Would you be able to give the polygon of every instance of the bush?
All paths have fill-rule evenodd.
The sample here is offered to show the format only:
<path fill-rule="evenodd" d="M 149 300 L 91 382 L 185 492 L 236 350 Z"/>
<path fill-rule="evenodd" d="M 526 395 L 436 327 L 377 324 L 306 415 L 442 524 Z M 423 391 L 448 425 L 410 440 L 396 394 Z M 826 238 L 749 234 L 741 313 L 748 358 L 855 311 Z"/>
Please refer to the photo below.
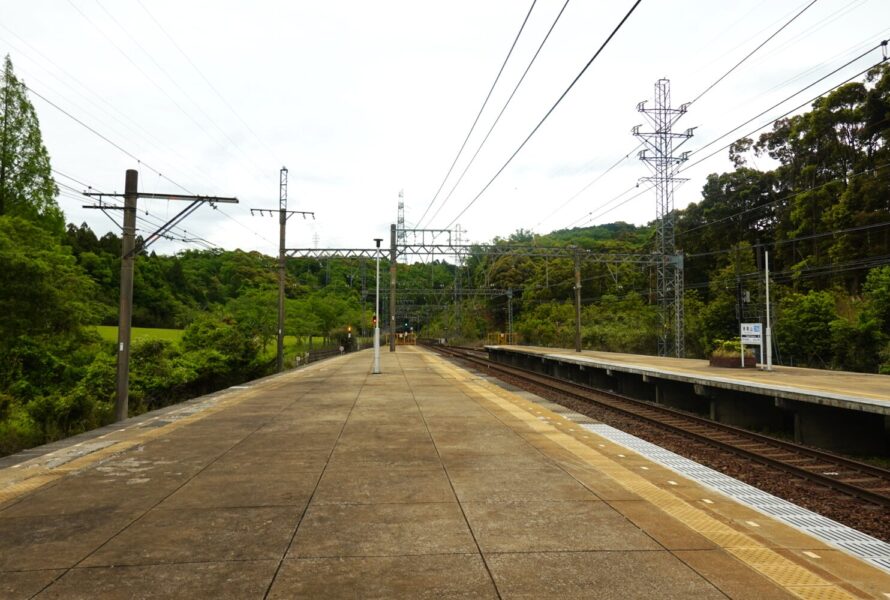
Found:
<path fill-rule="evenodd" d="M 737 358 L 741 358 L 741 343 L 740 339 L 726 340 L 717 339 L 712 342 L 712 346 L 714 349 L 711 354 L 716 357 Z M 745 353 L 746 357 L 754 358 L 754 353 L 752 349 L 746 348 Z"/>

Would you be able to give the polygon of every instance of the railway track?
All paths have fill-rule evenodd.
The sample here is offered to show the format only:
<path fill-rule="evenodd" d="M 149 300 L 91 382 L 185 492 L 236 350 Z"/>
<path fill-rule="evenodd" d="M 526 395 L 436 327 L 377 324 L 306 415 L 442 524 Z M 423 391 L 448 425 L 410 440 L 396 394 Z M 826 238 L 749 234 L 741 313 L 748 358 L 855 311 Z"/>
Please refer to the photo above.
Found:
<path fill-rule="evenodd" d="M 452 357 L 458 358 L 494 373 L 498 373 L 640 420 L 650 425 L 684 436 L 745 458 L 886 508 L 890 508 L 890 471 L 841 456 L 724 424 L 671 408 L 566 381 L 549 376 L 489 361 L 485 352 L 469 348 L 441 346 L 433 346 L 435 350 Z"/>

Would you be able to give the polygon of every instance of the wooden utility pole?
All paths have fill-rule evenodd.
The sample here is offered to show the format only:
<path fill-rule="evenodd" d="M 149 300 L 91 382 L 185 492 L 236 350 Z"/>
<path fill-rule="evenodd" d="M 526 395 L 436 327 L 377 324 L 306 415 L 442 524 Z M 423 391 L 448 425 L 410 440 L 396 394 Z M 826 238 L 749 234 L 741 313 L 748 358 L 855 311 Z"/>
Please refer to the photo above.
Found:
<path fill-rule="evenodd" d="M 111 210 L 123 210 L 122 244 L 118 338 L 118 349 L 115 421 L 125 420 L 128 415 L 129 358 L 130 354 L 135 256 L 146 249 L 157 240 L 168 236 L 169 232 L 203 203 L 238 203 L 237 198 L 227 198 L 207 196 L 149 193 L 138 193 L 138 171 L 130 169 L 126 171 L 124 194 L 109 194 L 98 192 L 83 192 L 83 196 L 99 198 L 99 204 L 83 206 L 88 209 Z M 137 203 L 139 197 L 158 199 L 191 201 L 188 206 L 150 235 L 137 248 L 136 243 L 136 215 Z M 103 204 L 102 198 L 109 197 L 119 198 L 123 196 L 124 206 Z"/>

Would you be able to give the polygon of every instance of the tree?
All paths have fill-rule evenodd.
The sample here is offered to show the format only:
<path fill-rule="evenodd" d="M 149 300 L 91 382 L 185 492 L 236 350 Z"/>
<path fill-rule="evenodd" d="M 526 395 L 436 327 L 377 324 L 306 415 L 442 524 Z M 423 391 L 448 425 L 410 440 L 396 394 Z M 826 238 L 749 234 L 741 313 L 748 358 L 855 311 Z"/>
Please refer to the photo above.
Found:
<path fill-rule="evenodd" d="M 43 143 L 37 115 L 25 92 L 25 86 L 14 74 L 11 59 L 6 55 L 3 72 L 0 82 L 0 215 L 18 216 L 34 222 L 58 235 L 64 234 L 64 216 L 56 201 L 58 189 L 52 176 L 49 155 Z"/>
<path fill-rule="evenodd" d="M 810 291 L 806 294 L 792 294 L 782 299 L 776 324 L 776 331 L 778 343 L 783 355 L 791 360 L 795 364 L 824 368 L 829 365 L 832 355 L 832 324 L 837 318 L 834 299 L 829 292 Z"/>

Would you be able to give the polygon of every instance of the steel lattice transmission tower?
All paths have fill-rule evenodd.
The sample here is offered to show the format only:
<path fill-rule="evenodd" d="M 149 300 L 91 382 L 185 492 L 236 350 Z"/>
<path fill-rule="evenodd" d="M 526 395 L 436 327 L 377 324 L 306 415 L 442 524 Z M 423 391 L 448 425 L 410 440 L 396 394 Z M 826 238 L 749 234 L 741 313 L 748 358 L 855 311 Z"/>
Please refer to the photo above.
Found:
<path fill-rule="evenodd" d="M 397 243 L 403 246 L 406 242 L 406 237 L 404 195 L 404 191 L 400 189 L 399 195 L 396 232 L 397 230 Z"/>
<path fill-rule="evenodd" d="M 641 124 L 633 127 L 633 135 L 640 138 L 645 147 L 639 154 L 640 159 L 647 164 L 653 174 L 641 180 L 653 183 L 656 194 L 656 237 L 655 260 L 657 275 L 656 292 L 661 318 L 658 346 L 658 356 L 667 356 L 672 346 L 677 358 L 685 355 L 684 342 L 685 319 L 683 309 L 683 264 L 682 255 L 677 253 L 675 242 L 674 206 L 673 195 L 675 183 L 684 180 L 675 177 L 679 165 L 687 160 L 689 151 L 675 156 L 675 151 L 693 136 L 693 127 L 680 134 L 672 131 L 674 124 L 685 114 L 689 104 L 683 104 L 678 108 L 671 108 L 670 91 L 670 80 L 663 78 L 655 83 L 655 106 L 647 109 L 645 100 L 637 104 L 637 110 L 646 116 L 653 129 L 651 132 L 640 132 Z"/>

